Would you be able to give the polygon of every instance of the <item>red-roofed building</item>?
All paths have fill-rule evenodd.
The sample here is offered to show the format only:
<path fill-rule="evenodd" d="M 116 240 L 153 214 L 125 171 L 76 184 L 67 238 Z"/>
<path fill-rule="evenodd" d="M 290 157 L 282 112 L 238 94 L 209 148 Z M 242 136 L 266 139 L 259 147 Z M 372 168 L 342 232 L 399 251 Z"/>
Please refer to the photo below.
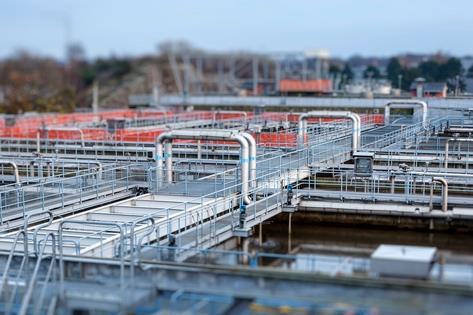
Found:
<path fill-rule="evenodd" d="M 326 94 L 332 92 L 332 81 L 329 79 L 324 79 L 302 80 L 288 79 L 284 79 L 279 82 L 279 92 L 282 94 Z"/>

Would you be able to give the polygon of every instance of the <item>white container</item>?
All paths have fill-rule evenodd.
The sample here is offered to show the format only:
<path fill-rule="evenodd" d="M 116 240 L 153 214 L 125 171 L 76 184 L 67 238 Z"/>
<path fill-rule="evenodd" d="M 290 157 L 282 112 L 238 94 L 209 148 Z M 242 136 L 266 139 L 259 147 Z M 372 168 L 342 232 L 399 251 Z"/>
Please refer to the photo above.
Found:
<path fill-rule="evenodd" d="M 417 278 L 428 278 L 431 269 L 436 257 L 437 248 L 433 247 L 408 246 L 400 245 L 388 245 L 382 244 L 371 254 L 371 271 L 383 276 Z"/>

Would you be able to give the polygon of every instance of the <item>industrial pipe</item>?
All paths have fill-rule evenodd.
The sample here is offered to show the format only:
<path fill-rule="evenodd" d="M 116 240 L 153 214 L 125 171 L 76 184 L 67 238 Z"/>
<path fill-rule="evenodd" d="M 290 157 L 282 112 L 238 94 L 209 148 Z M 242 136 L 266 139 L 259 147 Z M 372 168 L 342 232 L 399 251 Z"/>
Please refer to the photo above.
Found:
<path fill-rule="evenodd" d="M 448 138 L 445 144 L 445 149 L 444 164 L 444 168 L 448 168 L 448 164 L 449 148 L 449 142 L 473 142 L 473 138 Z"/>
<path fill-rule="evenodd" d="M 102 179 L 103 171 L 103 164 L 101 162 L 97 161 L 87 161 L 86 163 L 94 165 L 98 166 L 97 167 L 97 179 L 100 180 Z"/>
<path fill-rule="evenodd" d="M 38 166 L 38 178 L 42 178 L 43 176 L 42 167 L 42 163 L 39 162 L 35 160 L 34 160 L 29 163 L 30 175 L 30 176 L 32 179 L 35 175 L 34 168 L 35 162 Z"/>
<path fill-rule="evenodd" d="M 437 182 L 442 184 L 442 210 L 443 212 L 447 212 L 448 208 L 448 184 L 447 180 L 443 177 L 433 177 L 432 179 L 431 190 L 431 194 L 430 195 L 432 200 L 433 190 L 433 183 Z"/>
<path fill-rule="evenodd" d="M 198 140 L 197 143 L 197 159 L 199 159 L 199 161 L 202 157 L 202 149 L 201 140 Z"/>
<path fill-rule="evenodd" d="M 165 142 L 164 147 L 164 155 L 163 155 L 165 163 L 166 173 L 167 171 L 166 178 L 168 183 L 172 183 L 173 172 L 172 167 L 172 139 L 169 139 L 169 140 Z"/>
<path fill-rule="evenodd" d="M 469 178 L 473 178 L 473 174 L 465 173 L 454 173 L 442 172 L 422 171 L 410 171 L 406 173 L 407 172 L 399 171 L 395 171 L 391 174 L 398 175 L 405 175 L 407 174 L 417 176 L 431 176 L 450 177 Z"/>
<path fill-rule="evenodd" d="M 353 152 L 357 152 L 359 150 L 361 139 L 361 119 L 358 114 L 352 112 L 346 111 L 312 111 L 307 113 L 306 113 L 299 116 L 298 132 L 298 136 L 300 143 L 304 144 L 304 139 L 307 133 L 307 119 L 317 117 L 343 118 L 347 118 L 352 120 L 352 148 Z"/>
<path fill-rule="evenodd" d="M 47 158 L 39 157 L 34 159 L 29 163 L 30 172 L 30 176 L 34 178 L 34 164 L 36 163 L 38 166 L 38 177 L 43 177 L 43 172 L 42 167 L 43 161 L 47 163 L 47 165 L 46 163 L 48 169 L 47 173 L 49 178 L 50 174 L 50 165 L 52 165 L 52 172 L 54 177 L 54 167 L 56 159 L 51 158 Z"/>
<path fill-rule="evenodd" d="M 75 131 L 79 132 L 80 136 L 81 144 L 82 147 L 85 147 L 85 137 L 83 132 L 81 128 L 71 127 L 54 127 L 50 128 L 46 128 L 43 130 L 50 131 Z"/>
<path fill-rule="evenodd" d="M 247 141 L 249 145 L 249 173 L 250 187 L 252 188 L 256 188 L 257 186 L 257 169 L 256 171 L 257 165 L 256 161 L 257 147 L 256 142 L 253 136 L 248 133 L 244 132 L 241 132 L 240 135 L 244 137 Z"/>
<path fill-rule="evenodd" d="M 36 162 L 32 161 L 29 164 L 29 175 L 32 179 L 34 176 L 34 163 Z M 38 168 L 39 170 L 39 167 Z M 39 175 L 38 176 L 39 178 Z"/>
<path fill-rule="evenodd" d="M 449 132 L 456 133 L 473 133 L 473 128 L 459 127 L 450 127 L 448 128 Z"/>
<path fill-rule="evenodd" d="M 442 211 L 445 212 L 448 210 L 448 182 L 446 178 L 441 176 L 448 176 L 467 175 L 471 176 L 461 176 L 464 177 L 473 177 L 473 174 L 451 174 L 447 173 L 425 172 L 409 172 L 407 173 L 395 173 L 401 175 L 405 175 L 407 174 L 417 176 L 433 176 L 432 178 L 430 190 L 430 207 L 432 208 L 433 187 L 433 183 L 437 182 L 442 184 Z M 391 183 L 392 187 L 391 186 L 391 191 L 393 194 L 393 180 Z M 391 175 L 390 180 L 395 176 Z"/>
<path fill-rule="evenodd" d="M 203 130 L 174 130 L 174 131 L 163 133 L 156 138 L 156 150 L 157 176 L 157 185 L 162 180 L 163 160 L 165 160 L 167 170 L 167 174 L 166 178 L 168 183 L 172 182 L 172 139 L 179 139 L 202 140 L 216 140 L 235 141 L 239 143 L 241 148 L 240 166 L 241 168 L 241 191 L 244 203 L 248 204 L 252 202 L 249 196 L 248 181 L 250 173 L 249 168 L 249 149 L 250 145 L 247 139 L 250 135 L 244 136 L 235 131 Z M 167 144 L 166 145 L 164 153 L 163 152 L 163 143 Z"/>
<path fill-rule="evenodd" d="M 6 160 L 0 160 L 0 164 L 3 165 L 8 165 L 12 166 L 14 173 L 15 183 L 19 185 L 20 183 L 20 178 L 17 164 L 14 162 Z"/>
<path fill-rule="evenodd" d="M 395 192 L 395 182 L 396 176 L 392 174 L 389 177 L 390 182 L 391 186 L 391 194 L 394 194 Z"/>
<path fill-rule="evenodd" d="M 40 154 L 40 144 L 41 138 L 40 131 L 37 131 L 36 136 L 36 148 L 37 154 Z"/>
<path fill-rule="evenodd" d="M 388 125 L 390 120 L 390 111 L 391 107 L 401 107 L 414 108 L 414 106 L 421 106 L 422 108 L 422 124 L 424 128 L 427 127 L 428 106 L 426 102 L 418 100 L 400 100 L 396 101 L 389 101 L 389 102 L 385 104 L 384 111 L 384 121 L 385 125 Z"/>

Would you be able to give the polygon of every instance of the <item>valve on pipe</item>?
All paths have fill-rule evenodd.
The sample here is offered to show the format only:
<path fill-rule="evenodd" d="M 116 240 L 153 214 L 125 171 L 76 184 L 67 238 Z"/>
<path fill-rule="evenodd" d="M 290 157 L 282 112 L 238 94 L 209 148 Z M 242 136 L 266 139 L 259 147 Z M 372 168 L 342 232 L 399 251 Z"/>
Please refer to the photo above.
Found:
<path fill-rule="evenodd" d="M 176 236 L 173 234 L 169 234 L 168 237 L 168 246 L 171 247 L 175 247 L 176 245 Z"/>
<path fill-rule="evenodd" d="M 293 189 L 291 184 L 290 183 L 287 187 L 287 205 L 292 205 L 292 200 L 294 196 L 294 194 Z"/>
<path fill-rule="evenodd" d="M 239 223 L 239 228 L 242 229 L 244 228 L 244 224 L 246 219 L 246 205 L 243 203 L 241 203 L 240 206 Z"/>

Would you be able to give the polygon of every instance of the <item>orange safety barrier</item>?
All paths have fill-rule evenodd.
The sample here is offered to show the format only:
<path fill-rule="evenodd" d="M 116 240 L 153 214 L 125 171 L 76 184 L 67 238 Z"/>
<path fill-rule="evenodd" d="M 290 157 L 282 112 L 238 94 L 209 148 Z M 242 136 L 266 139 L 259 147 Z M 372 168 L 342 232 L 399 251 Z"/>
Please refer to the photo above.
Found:
<path fill-rule="evenodd" d="M 136 128 L 130 128 L 128 129 L 124 129 L 116 130 L 114 134 L 112 135 L 112 139 L 116 141 L 135 142 L 154 142 L 157 136 L 165 131 L 162 129 L 153 129 L 149 130 Z"/>
<path fill-rule="evenodd" d="M 299 119 L 300 113 L 290 113 L 270 112 L 266 112 L 262 114 L 261 113 L 260 118 L 269 120 L 270 121 L 288 121 L 292 123 L 298 123 Z M 384 124 L 384 115 L 380 114 L 361 114 L 360 117 L 363 123 L 367 123 L 369 122 L 377 124 Z M 341 119 L 337 118 L 322 117 L 318 118 L 317 116 L 313 118 L 309 118 L 308 121 L 309 123 L 328 122 L 338 121 L 342 121 Z"/>
<path fill-rule="evenodd" d="M 15 138 L 35 138 L 38 130 L 34 128 L 13 127 L 9 127 L 2 131 L 2 137 Z"/>
<path fill-rule="evenodd" d="M 227 113 L 224 111 L 216 111 L 215 114 L 215 119 L 218 120 L 240 119 L 242 119 L 244 118 L 244 116 L 243 112 L 239 113 Z M 254 114 L 250 112 L 246 112 L 246 115 L 247 119 L 252 119 L 253 115 Z"/>
<path fill-rule="evenodd" d="M 72 129 L 68 130 L 57 128 L 59 129 L 49 129 L 46 131 L 42 131 L 42 136 L 49 139 L 64 140 L 81 140 L 81 131 L 83 136 L 84 140 L 103 140 L 107 139 L 108 134 L 106 130 L 101 128 L 86 128 L 78 130 Z"/>
<path fill-rule="evenodd" d="M 45 114 L 33 116 L 19 116 L 12 127 L 7 127 L 4 119 L 0 119 L 0 136 L 15 138 L 35 138 L 39 130 L 46 127 L 50 131 L 41 133 L 41 137 L 47 137 L 51 139 L 80 139 L 80 132 L 71 127 L 67 131 L 68 126 L 72 126 L 76 123 L 84 123 L 93 122 L 98 120 L 132 118 L 161 118 L 165 117 L 177 121 L 210 120 L 214 118 L 223 120 L 228 119 L 241 119 L 243 115 L 239 113 L 227 113 L 223 111 L 198 111 L 177 113 L 148 110 L 127 110 L 104 111 L 96 115 L 91 113 L 53 114 Z M 142 128 L 135 128 L 120 129 L 111 134 L 104 128 L 81 128 L 85 140 L 106 140 L 142 142 L 153 142 L 158 135 L 164 132 L 163 128 L 140 127 Z M 296 133 L 264 132 L 254 135 L 258 143 L 269 146 L 294 147 L 298 141 Z M 266 112 L 258 117 L 272 121 L 289 121 L 296 124 L 299 119 L 300 113 Z M 360 114 L 362 124 L 373 123 L 379 125 L 384 124 L 384 114 Z M 324 122 L 346 121 L 343 119 L 325 118 L 309 118 L 310 123 Z M 211 143 L 228 144 L 233 143 L 226 141 L 215 141 Z M 253 113 L 247 112 L 248 119 L 254 117 Z"/>
<path fill-rule="evenodd" d="M 21 116 L 17 118 L 15 126 L 18 125 L 27 125 L 30 127 L 39 127 L 43 125 L 49 126 L 52 125 L 61 125 L 69 123 L 88 122 L 92 122 L 96 120 L 101 120 L 111 118 L 133 118 L 137 116 L 137 112 L 132 110 L 117 110 L 113 111 L 101 112 L 96 115 L 92 113 L 81 113 L 59 114 L 44 114 L 36 116 Z"/>
<path fill-rule="evenodd" d="M 297 146 L 297 134 L 295 133 L 265 132 L 253 134 L 257 143 L 264 146 L 269 147 L 282 147 L 289 148 Z"/>

